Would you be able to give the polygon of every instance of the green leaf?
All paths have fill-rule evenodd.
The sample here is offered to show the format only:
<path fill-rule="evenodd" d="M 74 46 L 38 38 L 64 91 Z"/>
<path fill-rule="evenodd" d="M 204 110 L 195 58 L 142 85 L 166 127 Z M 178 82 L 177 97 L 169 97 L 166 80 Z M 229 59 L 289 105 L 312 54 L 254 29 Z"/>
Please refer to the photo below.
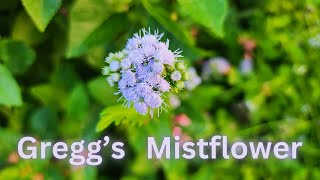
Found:
<path fill-rule="evenodd" d="M 22 0 L 22 3 L 27 12 L 35 24 L 39 31 L 44 32 L 47 26 L 60 7 L 62 3 L 62 1 L 60 0 Z"/>
<path fill-rule="evenodd" d="M 16 107 L 12 109 L 8 113 L 8 124 L 7 128 L 9 128 L 13 131 L 17 132 L 21 132 L 22 129 L 26 127 L 24 127 L 25 118 L 27 115 L 27 114 L 31 107 L 26 103 L 21 106 L 17 107 Z"/>
<path fill-rule="evenodd" d="M 58 109 L 63 109 L 67 106 L 66 105 L 67 92 L 59 87 L 57 87 L 52 84 L 40 84 L 42 85 L 33 86 L 30 90 L 32 95 L 37 99 L 43 104 L 48 106 L 52 106 Z"/>
<path fill-rule="evenodd" d="M 184 42 L 189 45 L 193 45 L 194 44 L 194 40 L 191 36 L 185 29 L 185 28 L 181 26 L 177 23 L 173 21 L 169 18 L 169 13 L 165 11 L 165 9 L 160 7 L 160 4 L 153 4 L 146 0 L 144 0 L 142 1 L 145 8 L 152 17 L 154 18 L 164 27 L 178 39 L 183 42 Z"/>
<path fill-rule="evenodd" d="M 188 16 L 195 22 L 207 28 L 213 33 L 221 37 L 223 37 L 224 33 L 223 27 L 225 18 L 227 14 L 228 9 L 228 5 L 226 0 L 200 0 L 202 1 L 194 0 L 178 0 L 179 3 L 181 8 L 182 12 Z"/>
<path fill-rule="evenodd" d="M 117 125 L 121 123 L 134 124 L 141 124 L 145 122 L 148 118 L 148 116 L 146 116 L 142 115 L 135 111 L 135 109 L 133 108 L 128 109 L 123 107 L 120 105 L 114 105 L 116 106 L 111 106 L 107 107 L 102 111 L 100 115 L 100 119 L 97 125 L 96 130 L 98 132 L 102 131 L 103 130 L 108 127 L 111 123 L 115 122 L 116 124 Z"/>
<path fill-rule="evenodd" d="M 69 40 L 68 44 L 67 57 L 71 58 L 84 53 L 80 51 L 85 50 L 82 46 L 86 47 L 89 43 L 84 41 L 90 41 L 90 39 L 94 38 L 94 33 L 96 29 L 102 26 L 103 22 L 107 19 L 114 13 L 118 12 L 122 12 L 128 9 L 128 5 L 131 0 L 110 1 L 108 0 L 77 0 L 74 4 L 71 10 L 70 15 L 70 21 Z M 122 24 L 125 28 L 125 24 Z M 84 45 L 81 44 L 84 43 Z"/>
<path fill-rule="evenodd" d="M 146 0 L 142 0 L 144 7 L 152 17 L 148 19 L 147 26 L 151 27 L 155 27 L 157 29 L 162 33 L 164 33 L 163 39 L 170 39 L 170 49 L 179 49 L 183 51 L 183 55 L 185 60 L 192 61 L 200 58 L 206 56 L 210 56 L 208 52 L 202 50 L 202 49 L 195 47 L 195 43 L 194 39 L 185 27 L 183 27 L 180 23 L 172 21 L 170 18 L 170 15 L 165 8 L 161 7 L 161 3 L 152 3 Z"/>
<path fill-rule="evenodd" d="M 66 117 L 70 120 L 80 122 L 85 119 L 88 112 L 89 106 L 89 101 L 88 96 L 86 92 L 86 90 L 84 86 L 80 84 L 81 85 L 76 86 L 72 92 L 69 98 L 68 102 L 67 113 Z"/>
<path fill-rule="evenodd" d="M 13 131 L 6 128 L 0 128 L 0 153 L 1 151 L 0 158 L 0 162 L 1 164 L 6 163 L 8 157 L 10 153 L 14 152 L 18 149 L 16 149 L 18 142 L 21 137 L 21 135 L 14 132 Z M 5 158 L 5 162 L 4 160 Z"/>
<path fill-rule="evenodd" d="M 0 58 L 11 72 L 14 74 L 21 74 L 28 70 L 29 67 L 34 63 L 36 55 L 33 49 L 32 49 L 22 42 L 11 40 L 4 40 L 0 41 Z"/>
<path fill-rule="evenodd" d="M 103 103 L 104 105 L 108 105 L 115 104 L 120 96 L 116 96 L 114 93 L 116 92 L 116 89 L 109 86 L 108 85 L 105 79 L 106 78 L 100 77 L 89 81 L 88 86 L 90 95 L 96 100 L 99 102 Z"/>
<path fill-rule="evenodd" d="M 30 46 L 36 45 L 43 41 L 46 34 L 44 33 L 39 32 L 36 27 L 26 13 L 24 11 L 20 13 L 19 14 L 16 18 L 13 24 L 11 34 L 12 39 L 24 42 Z"/>
<path fill-rule="evenodd" d="M 32 115 L 30 119 L 30 128 L 33 133 L 38 135 L 43 139 L 53 139 L 56 137 L 57 133 L 57 127 L 56 125 L 58 122 L 57 112 L 52 109 L 47 107 L 42 107 L 44 108 L 37 109 Z"/>
<path fill-rule="evenodd" d="M 110 87 L 106 81 L 105 78 L 101 77 L 89 81 L 88 86 L 90 94 L 93 98 L 102 103 L 105 105 L 108 105 L 115 104 L 120 96 L 117 96 L 113 93 L 117 92 L 115 88 Z"/>
<path fill-rule="evenodd" d="M 127 27 L 123 25 L 128 23 L 128 22 L 125 16 L 121 15 L 114 15 L 105 21 L 90 34 L 80 43 L 73 46 L 69 47 L 67 54 L 68 57 L 76 57 L 85 54 L 89 49 L 101 44 L 106 43 L 111 43 L 119 33 L 124 31 L 128 28 Z"/>
<path fill-rule="evenodd" d="M 8 106 L 18 106 L 22 105 L 22 101 L 21 92 L 20 88 L 8 69 L 2 65 L 0 63 L 0 104 L 2 104 Z"/>
<path fill-rule="evenodd" d="M 73 90 L 76 85 L 81 82 L 80 78 L 75 69 L 75 67 L 70 64 L 66 63 L 61 63 L 63 64 L 59 64 L 59 66 L 55 70 L 51 77 L 51 83 L 55 85 L 57 87 L 63 89 L 61 90 L 69 91 Z"/>
<path fill-rule="evenodd" d="M 217 86 L 199 86 L 192 92 L 193 94 L 192 98 L 190 100 L 190 104 L 192 107 L 192 109 L 195 109 L 200 111 L 204 111 L 210 108 L 212 104 L 216 98 L 221 97 L 222 90 L 221 87 Z"/>
<path fill-rule="evenodd" d="M 78 84 L 73 90 L 70 95 L 68 99 L 67 105 L 67 109 L 66 113 L 65 118 L 61 125 L 61 132 L 64 136 L 65 137 L 69 137 L 67 138 L 74 137 L 75 138 L 80 136 L 81 135 L 84 128 L 88 119 L 89 109 L 89 99 L 85 88 L 82 84 Z M 63 130 L 68 128 L 68 131 Z"/>

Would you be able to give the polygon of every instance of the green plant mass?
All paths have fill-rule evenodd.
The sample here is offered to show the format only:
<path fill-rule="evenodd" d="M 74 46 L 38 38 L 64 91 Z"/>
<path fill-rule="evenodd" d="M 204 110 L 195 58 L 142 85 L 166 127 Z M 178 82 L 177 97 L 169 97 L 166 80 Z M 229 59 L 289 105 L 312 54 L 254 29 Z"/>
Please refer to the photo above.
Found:
<path fill-rule="evenodd" d="M 242 0 L 91 0 L 0 0 L 0 179 L 167 179 L 171 180 L 182 179 L 320 179 L 320 27 L 320 2 L 316 0 L 266 0 L 262 1 Z"/>

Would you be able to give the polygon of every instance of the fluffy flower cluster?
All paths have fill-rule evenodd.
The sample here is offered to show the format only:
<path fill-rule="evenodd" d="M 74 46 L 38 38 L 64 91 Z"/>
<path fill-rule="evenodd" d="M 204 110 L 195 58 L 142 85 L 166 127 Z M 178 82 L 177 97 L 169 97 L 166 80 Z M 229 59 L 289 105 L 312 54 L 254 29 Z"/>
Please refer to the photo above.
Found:
<path fill-rule="evenodd" d="M 190 77 L 186 70 L 186 66 L 183 61 L 179 60 L 181 51 L 177 50 L 173 52 L 169 49 L 169 39 L 165 42 L 160 41 L 163 35 L 156 31 L 152 34 L 148 30 L 143 29 L 127 41 L 126 48 L 119 52 L 115 53 L 110 53 L 105 59 L 107 66 L 104 67 L 102 73 L 107 76 L 107 80 L 111 87 L 117 85 L 119 95 L 120 93 L 125 100 L 123 105 L 130 108 L 132 104 L 138 113 L 145 115 L 149 112 L 153 116 L 154 109 L 158 109 L 158 114 L 165 109 L 166 104 L 163 99 L 163 94 L 170 91 L 177 92 L 185 87 L 185 82 Z"/>

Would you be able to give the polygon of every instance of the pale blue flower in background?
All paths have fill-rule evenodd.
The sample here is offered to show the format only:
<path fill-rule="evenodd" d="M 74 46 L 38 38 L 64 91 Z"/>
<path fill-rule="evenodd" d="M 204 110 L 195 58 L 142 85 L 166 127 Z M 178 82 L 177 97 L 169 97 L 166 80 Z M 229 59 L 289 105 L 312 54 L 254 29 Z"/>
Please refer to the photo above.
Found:
<path fill-rule="evenodd" d="M 190 67 L 192 68 L 189 68 L 190 79 L 189 80 L 185 82 L 186 89 L 191 90 L 192 90 L 199 85 L 202 81 L 202 80 L 198 75 L 195 68 L 194 67 Z"/>
<path fill-rule="evenodd" d="M 248 74 L 252 72 L 253 70 L 253 60 L 251 59 L 244 59 L 240 62 L 240 66 L 239 69 L 240 67 L 240 72 L 243 74 Z"/>
<path fill-rule="evenodd" d="M 212 74 L 216 72 L 220 74 L 225 75 L 229 73 L 231 66 L 228 60 L 223 57 L 216 57 L 208 60 L 204 63 L 202 69 L 202 73 L 201 75 L 203 79 L 207 80 Z"/>
<path fill-rule="evenodd" d="M 310 46 L 316 48 L 320 48 L 320 34 L 317 35 L 313 37 L 309 38 L 308 42 Z"/>
<path fill-rule="evenodd" d="M 177 98 L 179 97 L 173 94 L 170 94 L 169 97 L 169 103 L 174 109 L 179 107 L 181 104 L 181 102 L 179 98 Z"/>

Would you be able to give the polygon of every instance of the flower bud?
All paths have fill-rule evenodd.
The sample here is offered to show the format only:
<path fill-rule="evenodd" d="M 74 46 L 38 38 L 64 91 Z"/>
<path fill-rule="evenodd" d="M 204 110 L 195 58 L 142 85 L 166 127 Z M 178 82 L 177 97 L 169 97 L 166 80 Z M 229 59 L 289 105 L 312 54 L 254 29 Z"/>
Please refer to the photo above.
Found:
<path fill-rule="evenodd" d="M 179 63 L 176 63 L 176 68 L 180 71 L 182 72 L 186 70 L 186 67 L 185 63 L 181 62 L 177 62 Z"/>
<path fill-rule="evenodd" d="M 185 85 L 183 81 L 178 81 L 176 85 L 176 86 L 178 89 L 179 90 L 183 90 L 185 87 Z"/>
<path fill-rule="evenodd" d="M 165 66 L 168 72 L 170 73 L 176 70 L 175 69 L 173 66 L 169 66 L 167 65 Z"/>
<path fill-rule="evenodd" d="M 102 74 L 105 75 L 109 75 L 110 71 L 110 68 L 109 67 L 106 67 L 102 68 Z"/>
<path fill-rule="evenodd" d="M 182 73 L 182 80 L 186 81 L 190 80 L 191 76 L 189 72 L 186 71 Z"/>

